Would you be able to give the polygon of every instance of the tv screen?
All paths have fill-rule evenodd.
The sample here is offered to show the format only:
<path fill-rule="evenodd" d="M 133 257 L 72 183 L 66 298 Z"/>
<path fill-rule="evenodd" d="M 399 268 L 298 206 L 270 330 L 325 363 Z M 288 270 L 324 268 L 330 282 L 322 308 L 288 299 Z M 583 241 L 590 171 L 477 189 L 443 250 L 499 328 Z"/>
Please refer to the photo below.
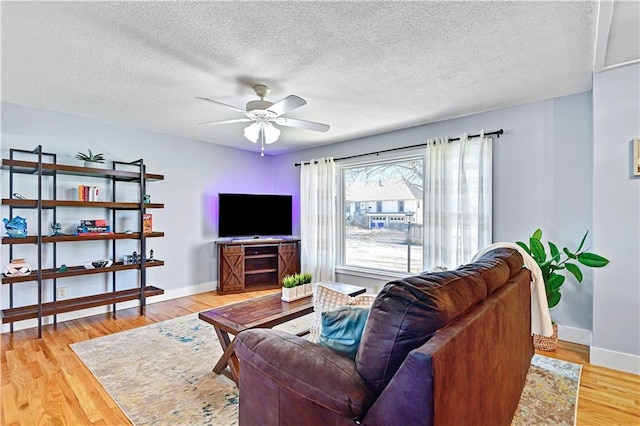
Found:
<path fill-rule="evenodd" d="M 253 237 L 276 236 L 292 236 L 292 195 L 265 195 L 220 193 L 218 201 L 218 237 Z"/>

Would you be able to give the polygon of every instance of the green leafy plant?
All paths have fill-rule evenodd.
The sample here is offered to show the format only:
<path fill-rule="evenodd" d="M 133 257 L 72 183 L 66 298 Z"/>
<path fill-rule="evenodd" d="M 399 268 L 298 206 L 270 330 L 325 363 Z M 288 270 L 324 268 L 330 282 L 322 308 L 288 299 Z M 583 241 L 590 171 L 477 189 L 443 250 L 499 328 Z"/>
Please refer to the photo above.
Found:
<path fill-rule="evenodd" d="M 307 284 L 312 282 L 312 274 L 307 272 L 308 273 L 302 273 L 301 276 L 302 284 Z"/>
<path fill-rule="evenodd" d="M 294 275 L 286 275 L 282 280 L 282 287 L 287 288 L 292 288 L 298 285 L 298 280 L 296 276 Z"/>
<path fill-rule="evenodd" d="M 76 155 L 76 159 L 82 160 L 88 162 L 105 163 L 105 159 L 103 153 L 93 154 L 91 150 L 89 149 L 87 154 L 80 152 Z"/>
<path fill-rule="evenodd" d="M 312 279 L 312 273 L 295 273 L 297 274 L 289 275 L 285 276 L 282 281 L 282 286 L 286 288 L 290 288 L 304 284 L 311 283 Z"/>
<path fill-rule="evenodd" d="M 544 245 L 541 240 L 542 236 L 542 231 L 538 228 L 532 235 L 529 240 L 529 245 L 519 241 L 515 242 L 526 251 L 534 259 L 541 269 L 546 291 L 546 296 L 549 308 L 555 307 L 559 302 L 561 298 L 560 288 L 563 284 L 566 278 L 563 274 L 568 271 L 581 283 L 583 279 L 583 274 L 580 268 L 580 264 L 588 267 L 597 268 L 606 266 L 609 262 L 605 257 L 589 252 L 583 248 L 588 232 L 585 233 L 580 244 L 576 250 L 572 251 L 565 247 L 561 253 L 556 244 L 548 241 L 550 255 L 548 256 Z"/>

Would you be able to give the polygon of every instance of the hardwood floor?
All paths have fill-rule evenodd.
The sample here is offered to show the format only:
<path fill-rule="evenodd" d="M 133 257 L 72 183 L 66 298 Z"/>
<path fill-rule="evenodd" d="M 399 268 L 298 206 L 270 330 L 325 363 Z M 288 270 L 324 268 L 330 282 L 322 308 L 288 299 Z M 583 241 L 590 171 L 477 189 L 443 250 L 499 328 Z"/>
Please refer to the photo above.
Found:
<path fill-rule="evenodd" d="M 120 409 L 70 348 L 69 344 L 162 321 L 253 297 L 272 293 L 274 289 L 273 290 L 231 295 L 221 295 L 211 292 L 148 305 L 145 316 L 139 316 L 136 308 L 118 311 L 115 319 L 111 314 L 106 314 L 68 321 L 43 328 L 43 339 L 37 339 L 37 331 L 33 329 L 17 331 L 13 334 L 6 333 L 1 335 L 1 417 L 0 424 L 5 425 L 126 425 L 130 423 Z M 640 425 L 640 376 L 634 375 L 588 364 L 588 347 L 561 342 L 556 352 L 540 352 L 544 355 L 583 364 L 578 407 L 578 425 Z"/>

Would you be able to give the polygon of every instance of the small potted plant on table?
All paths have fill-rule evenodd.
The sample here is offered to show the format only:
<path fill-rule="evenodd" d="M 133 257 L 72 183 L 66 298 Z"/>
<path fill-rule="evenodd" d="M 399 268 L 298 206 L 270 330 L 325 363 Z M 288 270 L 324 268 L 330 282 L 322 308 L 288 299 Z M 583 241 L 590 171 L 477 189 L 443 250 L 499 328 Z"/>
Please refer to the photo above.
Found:
<path fill-rule="evenodd" d="M 529 246 L 523 242 L 515 242 L 521 247 L 535 260 L 541 270 L 546 292 L 546 298 L 550 309 L 557 306 L 561 298 L 560 288 L 563 284 L 566 278 L 563 274 L 567 271 L 571 273 L 580 284 L 584 278 L 579 265 L 595 268 L 605 267 L 609 262 L 609 260 L 597 254 L 589 252 L 583 248 L 588 232 L 585 233 L 577 249 L 573 252 L 564 246 L 562 254 L 555 243 L 547 241 L 550 252 L 549 257 L 541 240 L 543 232 L 538 228 L 529 239 Z M 553 335 L 549 337 L 534 335 L 534 348 L 545 351 L 554 351 L 557 346 L 557 336 L 558 324 L 553 320 Z"/>
<path fill-rule="evenodd" d="M 312 293 L 312 288 L 311 281 L 313 276 L 309 273 L 297 273 L 297 274 L 285 276 L 282 281 L 282 300 L 289 302 L 295 300 L 310 296 Z"/>

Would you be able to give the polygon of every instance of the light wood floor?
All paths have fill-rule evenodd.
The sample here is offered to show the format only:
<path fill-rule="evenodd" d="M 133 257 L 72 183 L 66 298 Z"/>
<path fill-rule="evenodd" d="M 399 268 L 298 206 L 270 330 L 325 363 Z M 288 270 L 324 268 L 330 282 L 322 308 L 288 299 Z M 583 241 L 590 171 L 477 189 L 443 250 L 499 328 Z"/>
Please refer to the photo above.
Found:
<path fill-rule="evenodd" d="M 145 316 L 139 316 L 136 309 L 117 311 L 117 319 L 109 314 L 99 315 L 60 323 L 56 326 L 45 326 L 42 339 L 37 339 L 37 333 L 35 329 L 17 331 L 13 334 L 6 333 L 1 336 L 1 425 L 126 425 L 130 423 L 120 409 L 70 348 L 69 344 L 146 325 L 269 293 L 274 291 L 263 291 L 236 295 L 218 295 L 213 292 L 148 305 Z M 543 354 L 583 365 L 578 406 L 578 425 L 640 425 L 640 376 L 634 375 L 588 364 L 588 347 L 561 342 L 557 351 Z"/>

